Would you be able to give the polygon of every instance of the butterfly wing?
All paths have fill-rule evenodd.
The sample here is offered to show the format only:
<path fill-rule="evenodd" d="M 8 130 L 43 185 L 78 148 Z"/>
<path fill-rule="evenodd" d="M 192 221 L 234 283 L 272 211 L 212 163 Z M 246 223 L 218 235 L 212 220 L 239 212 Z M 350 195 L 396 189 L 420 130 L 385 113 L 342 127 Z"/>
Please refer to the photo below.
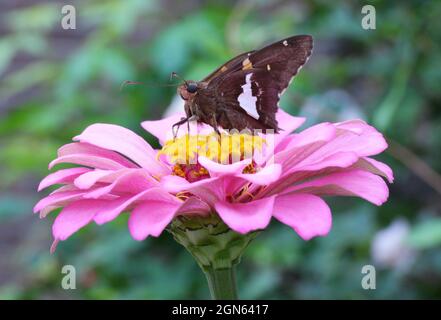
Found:
<path fill-rule="evenodd" d="M 277 131 L 278 127 L 275 115 L 277 111 L 279 99 L 294 77 L 306 62 L 311 54 L 313 46 L 312 36 L 302 35 L 284 39 L 259 50 L 241 55 L 232 60 L 227 72 L 219 73 L 208 82 L 207 92 L 212 91 L 219 109 L 219 124 L 224 128 L 236 128 L 240 130 L 244 125 L 240 123 L 242 118 L 249 128 L 269 128 Z M 229 112 L 225 115 L 220 113 Z"/>
<path fill-rule="evenodd" d="M 233 71 L 240 69 L 242 61 L 247 57 L 253 53 L 255 51 L 250 51 L 241 54 L 231 59 L 222 65 L 202 80 L 202 82 L 206 82 L 208 83 L 212 80 L 216 78 L 218 78 L 232 72 Z"/>

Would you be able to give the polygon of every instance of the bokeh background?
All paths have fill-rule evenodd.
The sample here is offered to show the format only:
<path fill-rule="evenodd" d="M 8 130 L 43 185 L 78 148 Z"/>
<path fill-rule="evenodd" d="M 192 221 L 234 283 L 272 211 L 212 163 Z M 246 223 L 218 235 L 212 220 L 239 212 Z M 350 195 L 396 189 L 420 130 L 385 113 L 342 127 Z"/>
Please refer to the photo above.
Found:
<path fill-rule="evenodd" d="M 388 202 L 380 208 L 353 198 L 329 199 L 335 220 L 330 236 L 304 242 L 289 228 L 275 222 L 252 243 L 245 255 L 238 271 L 239 293 L 242 298 L 293 299 L 376 299 L 441 298 L 441 49 L 441 1 L 286 1 L 282 0 L 230 1 L 174 1 L 144 0 L 74 1 L 0 0 L 0 298 L 7 299 L 83 299 L 144 299 L 209 298 L 205 278 L 191 257 L 168 233 L 139 243 L 130 238 L 125 214 L 105 226 L 90 225 L 60 245 L 55 255 L 49 255 L 51 223 L 56 215 L 42 221 L 32 214 L 32 207 L 43 194 L 37 194 L 36 187 L 40 179 L 48 174 L 47 163 L 55 157 L 57 149 L 94 122 L 113 123 L 128 127 L 155 144 L 154 139 L 142 130 L 139 124 L 143 120 L 160 118 L 175 97 L 175 88 L 132 86 L 119 90 L 122 81 L 133 80 L 156 84 L 168 83 L 170 73 L 174 71 L 189 79 L 199 79 L 234 55 L 291 35 L 307 33 L 315 37 L 315 49 L 312 57 L 283 97 L 281 107 L 291 113 L 308 117 L 308 125 L 323 121 L 338 121 L 361 117 L 375 126 L 387 136 L 391 148 L 379 159 L 393 167 L 396 179 Z M 66 264 L 75 265 L 77 272 L 77 290 L 61 290 L 61 267 Z M 77 13 L 76 30 L 62 30 L 61 25 L 61 7 L 66 4 L 74 5 Z M 375 5 L 377 17 L 376 30 L 363 30 L 361 9 L 364 4 Z M 362 266 L 368 264 L 376 266 L 376 290 L 362 290 Z"/>

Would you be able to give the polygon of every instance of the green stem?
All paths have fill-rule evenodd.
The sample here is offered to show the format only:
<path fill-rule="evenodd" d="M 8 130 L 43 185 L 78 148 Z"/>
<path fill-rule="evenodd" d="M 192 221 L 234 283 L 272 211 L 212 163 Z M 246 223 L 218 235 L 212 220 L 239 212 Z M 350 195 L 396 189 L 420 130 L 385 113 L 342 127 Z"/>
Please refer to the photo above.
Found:
<path fill-rule="evenodd" d="M 237 292 L 234 265 L 230 268 L 220 269 L 211 268 L 213 267 L 204 268 L 204 272 L 206 276 L 208 283 L 211 296 L 213 300 L 234 300 L 238 299 Z"/>
<path fill-rule="evenodd" d="M 254 232 L 243 235 L 232 230 L 215 214 L 207 216 L 180 216 L 174 219 L 167 229 L 172 233 L 175 240 L 182 245 L 189 251 L 205 274 L 207 279 L 212 299 L 238 299 L 237 294 L 234 268 L 240 261 L 242 255 L 249 243 L 257 236 L 258 232 Z"/>

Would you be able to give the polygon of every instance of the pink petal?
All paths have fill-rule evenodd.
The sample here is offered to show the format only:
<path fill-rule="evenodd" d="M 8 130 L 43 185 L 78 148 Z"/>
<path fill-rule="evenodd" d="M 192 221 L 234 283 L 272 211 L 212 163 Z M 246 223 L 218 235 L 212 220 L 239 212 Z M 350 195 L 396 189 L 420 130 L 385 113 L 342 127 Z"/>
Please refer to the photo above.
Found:
<path fill-rule="evenodd" d="M 50 253 L 53 254 L 54 254 L 58 245 L 60 240 L 58 239 L 54 239 L 54 240 L 50 248 Z"/>
<path fill-rule="evenodd" d="M 345 171 L 334 173 L 309 181 L 299 184 L 284 190 L 283 193 L 289 193 L 293 191 L 301 193 L 310 193 L 318 195 L 331 195 L 354 196 L 360 197 L 377 205 L 380 205 L 387 200 L 389 193 L 388 187 L 382 178 L 374 174 L 362 170 L 353 169 Z"/>
<path fill-rule="evenodd" d="M 141 126 L 147 131 L 158 139 L 162 146 L 167 141 L 173 139 L 172 126 L 179 121 L 183 117 L 185 116 L 185 113 L 181 112 L 183 113 L 178 113 L 160 120 L 148 121 L 141 122 Z M 186 130 L 186 124 L 183 124 L 178 132 L 182 134 L 182 129 Z"/>
<path fill-rule="evenodd" d="M 358 155 L 352 152 L 339 152 L 334 154 L 333 154 L 322 159 L 320 159 L 315 162 L 311 163 L 312 161 L 308 158 L 299 163 L 288 172 L 303 171 L 316 171 L 321 170 L 327 168 L 346 168 L 352 165 L 357 162 L 359 158 Z"/>
<path fill-rule="evenodd" d="M 162 178 L 161 177 L 160 183 L 163 188 L 168 192 L 173 193 L 177 193 L 182 191 L 186 189 L 190 184 L 187 180 L 179 176 L 170 175 Z"/>
<path fill-rule="evenodd" d="M 39 215 L 40 219 L 42 219 L 46 217 L 49 213 L 61 207 L 59 206 L 48 206 L 44 207 L 44 208 L 40 210 L 40 214 Z"/>
<path fill-rule="evenodd" d="M 355 119 L 346 121 L 342 122 L 336 123 L 334 124 L 340 129 L 348 130 L 359 135 L 363 134 L 374 133 L 378 133 L 378 131 L 373 127 L 369 125 L 364 121 L 360 119 Z"/>
<path fill-rule="evenodd" d="M 91 171 L 90 171 L 76 178 L 74 182 L 74 185 L 80 189 L 88 189 L 94 185 L 99 179 L 108 175 L 115 172 L 125 172 L 125 168 L 117 171 L 113 170 L 104 170 L 96 169 Z"/>
<path fill-rule="evenodd" d="M 335 138 L 336 134 L 336 130 L 334 125 L 331 123 L 324 122 L 326 123 L 321 123 L 308 128 L 297 134 L 293 135 L 290 143 L 287 147 L 287 149 L 298 148 L 308 146 L 317 142 L 327 142 Z"/>
<path fill-rule="evenodd" d="M 384 150 L 387 146 L 386 142 L 381 134 L 373 128 L 360 121 L 352 121 L 350 122 L 337 124 L 323 123 L 310 128 L 304 131 L 290 139 L 290 143 L 285 145 L 284 149 L 279 151 L 276 155 L 275 160 L 278 163 L 282 163 L 284 167 L 284 172 L 291 172 L 290 168 L 299 165 L 305 166 L 311 164 L 318 164 L 326 159 L 330 159 L 335 154 L 352 153 L 360 157 L 372 155 L 379 153 Z"/>
<path fill-rule="evenodd" d="M 114 219 L 123 211 L 129 208 L 133 204 L 137 202 L 152 200 L 150 201 L 175 202 L 181 204 L 183 203 L 175 197 L 166 192 L 161 188 L 151 188 L 133 196 L 125 196 L 113 201 L 109 202 L 107 206 L 98 212 L 94 219 L 97 224 L 103 224 L 108 222 Z"/>
<path fill-rule="evenodd" d="M 74 190 L 72 191 L 67 191 L 54 193 L 42 199 L 35 205 L 33 210 L 34 212 L 35 213 L 40 211 L 46 207 L 51 206 L 62 206 L 67 203 L 77 199 L 79 199 L 83 196 L 84 192 L 85 191 L 79 190 Z"/>
<path fill-rule="evenodd" d="M 59 157 L 51 162 L 50 161 L 49 168 L 50 169 L 56 165 L 62 163 L 69 163 L 81 165 L 93 168 L 102 169 L 116 170 L 121 169 L 125 167 L 119 163 L 113 160 L 106 158 L 99 157 L 86 154 L 74 154 L 72 155 L 68 155 Z"/>
<path fill-rule="evenodd" d="M 225 180 L 221 177 L 210 178 L 201 180 L 191 183 L 184 179 L 180 177 L 176 176 L 167 176 L 161 179 L 161 184 L 164 189 L 165 190 L 172 193 L 176 193 L 186 191 L 191 193 L 207 203 L 212 206 L 218 201 L 225 198 L 225 188 L 224 186 Z"/>
<path fill-rule="evenodd" d="M 152 177 L 148 172 L 148 171 L 143 168 L 134 170 L 132 169 L 125 174 L 117 177 L 112 177 L 110 178 L 115 179 L 114 184 L 115 184 L 114 189 L 115 192 L 126 193 L 138 193 L 146 189 L 156 187 L 160 185 L 159 181 Z M 102 181 L 108 182 L 106 176 Z"/>
<path fill-rule="evenodd" d="M 111 193 L 115 186 L 115 182 L 113 183 L 103 187 L 97 188 L 92 191 L 85 193 L 83 197 L 86 199 L 97 199 L 103 197 L 103 196 L 108 194 Z"/>
<path fill-rule="evenodd" d="M 279 108 L 276 114 L 276 119 L 278 122 L 278 126 L 282 129 L 279 134 L 281 138 L 282 137 L 288 135 L 302 125 L 306 119 L 302 117 L 295 117 L 290 115 L 280 108 Z"/>
<path fill-rule="evenodd" d="M 213 161 L 205 157 L 200 156 L 202 157 L 198 157 L 198 161 L 200 165 L 201 165 L 209 171 L 211 177 L 226 175 L 233 175 L 242 172 L 245 167 L 251 163 L 251 159 L 246 159 L 230 164 L 222 164 Z"/>
<path fill-rule="evenodd" d="M 241 177 L 233 176 L 229 176 L 222 179 L 224 180 L 223 187 L 225 191 L 224 190 L 224 195 L 233 196 L 237 195 L 237 193 L 246 185 L 250 185 L 248 186 L 253 187 L 247 180 Z M 254 187 L 258 188 L 260 187 L 259 185 L 255 185 Z"/>
<path fill-rule="evenodd" d="M 394 179 L 393 172 L 391 168 L 385 164 L 372 158 L 365 157 L 359 159 L 358 162 L 353 165 L 353 168 L 362 169 L 378 175 L 382 176 L 387 179 L 389 183 L 393 183 Z"/>
<path fill-rule="evenodd" d="M 294 229 L 294 231 L 298 233 L 301 238 L 308 240 L 314 237 L 327 235 L 331 229 L 332 221 L 331 211 L 325 202 L 319 197 L 308 194 L 289 194 L 276 197 L 274 206 L 273 216 L 280 221 Z"/>
<path fill-rule="evenodd" d="M 206 215 L 210 213 L 211 209 L 207 204 L 196 197 L 190 197 L 183 203 L 176 214 L 177 215 Z"/>
<path fill-rule="evenodd" d="M 130 193 L 135 194 L 145 191 L 145 190 L 156 186 L 160 183 L 150 177 L 149 173 L 146 172 L 145 169 L 129 169 L 125 170 L 118 175 L 113 177 L 113 182 L 106 186 L 98 188 L 92 191 L 85 194 L 83 198 L 99 198 L 107 194 L 112 192 L 126 194 Z"/>
<path fill-rule="evenodd" d="M 54 238 L 58 240 L 65 240 L 74 233 L 92 221 L 94 215 L 98 212 L 101 207 L 108 202 L 105 200 L 80 200 L 72 203 L 65 207 L 60 213 L 55 220 L 52 229 Z"/>
<path fill-rule="evenodd" d="M 291 168 L 308 157 L 334 138 L 336 134 L 336 129 L 331 123 L 323 123 L 309 128 L 295 135 L 290 138 L 290 143 L 287 144 L 283 150 L 279 150 L 275 155 L 275 162 L 282 164 L 285 173 Z"/>
<path fill-rule="evenodd" d="M 49 194 L 51 195 L 57 193 L 68 191 L 78 191 L 78 187 L 77 189 L 73 184 L 66 184 L 56 189 Z"/>
<path fill-rule="evenodd" d="M 140 241 L 150 236 L 158 237 L 171 221 L 180 205 L 179 203 L 173 202 L 149 201 L 140 204 L 131 212 L 128 223 L 129 231 L 134 239 Z"/>
<path fill-rule="evenodd" d="M 276 181 L 280 178 L 282 171 L 282 166 L 279 164 L 270 164 L 265 167 L 261 170 L 253 174 L 237 174 L 236 176 L 258 185 L 268 185 Z"/>
<path fill-rule="evenodd" d="M 182 117 L 185 117 L 185 114 L 180 112 L 160 120 L 148 121 L 141 122 L 141 126 L 147 131 L 156 137 L 162 145 L 167 141 L 174 139 L 172 128 L 174 124 L 181 120 Z M 210 126 L 203 123 L 197 123 L 193 121 L 188 124 L 186 123 L 180 126 L 177 136 L 180 137 L 188 133 L 188 125 L 190 128 L 190 134 L 194 135 L 198 134 L 203 135 L 207 135 L 213 133 L 214 129 Z"/>
<path fill-rule="evenodd" d="M 110 159 L 120 164 L 125 167 L 130 168 L 135 168 L 138 166 L 133 163 L 116 152 L 109 150 L 101 148 L 97 146 L 86 143 L 80 143 L 76 142 L 74 143 L 67 144 L 58 149 L 58 156 L 60 157 L 70 155 L 79 154 L 83 154 Z"/>
<path fill-rule="evenodd" d="M 289 134 L 303 124 L 306 118 L 294 117 L 279 108 L 276 114 L 276 118 L 278 122 L 278 125 L 281 129 L 278 134 L 263 134 L 262 136 L 266 142 L 263 147 L 263 150 L 261 151 L 256 150 L 253 156 L 254 161 L 258 164 L 262 165 L 274 156 L 276 150 L 278 150 L 279 146 L 285 144 L 287 139 L 289 138 Z"/>
<path fill-rule="evenodd" d="M 255 230 L 264 229 L 269 224 L 273 209 L 274 201 L 274 197 L 269 197 L 246 203 L 232 203 L 221 201 L 215 203 L 215 207 L 216 211 L 222 219 L 229 227 L 237 232 L 244 234 Z"/>
<path fill-rule="evenodd" d="M 355 153 L 345 152 L 339 152 L 320 160 L 316 163 L 310 163 L 308 158 L 290 168 L 283 171 L 283 177 L 280 181 L 276 181 L 267 187 L 265 194 L 276 194 L 288 187 L 300 182 L 319 176 L 328 175 L 337 171 L 342 168 L 347 168 L 356 163 L 359 158 Z"/>
<path fill-rule="evenodd" d="M 356 129 L 351 126 L 352 130 L 342 129 L 346 126 L 339 125 L 335 125 L 337 129 L 337 135 L 334 139 L 323 146 L 310 157 L 317 158 L 321 158 L 336 152 L 355 152 L 359 157 L 375 155 L 382 152 L 387 148 L 387 144 L 382 134 L 375 130 L 374 128 L 360 122 Z"/>
<path fill-rule="evenodd" d="M 75 140 L 92 144 L 100 147 L 118 152 L 132 160 L 139 165 L 147 169 L 152 175 L 161 175 L 166 174 L 170 171 L 164 165 L 156 160 L 156 151 L 143 139 L 132 131 L 117 125 L 105 124 L 93 124 L 87 128 L 78 136 L 73 139 Z"/>
<path fill-rule="evenodd" d="M 70 183 L 77 177 L 84 173 L 89 171 L 90 169 L 79 167 L 81 168 L 72 168 L 59 170 L 46 176 L 40 183 L 38 187 L 38 191 L 40 191 L 44 189 L 49 186 L 56 184 Z"/>

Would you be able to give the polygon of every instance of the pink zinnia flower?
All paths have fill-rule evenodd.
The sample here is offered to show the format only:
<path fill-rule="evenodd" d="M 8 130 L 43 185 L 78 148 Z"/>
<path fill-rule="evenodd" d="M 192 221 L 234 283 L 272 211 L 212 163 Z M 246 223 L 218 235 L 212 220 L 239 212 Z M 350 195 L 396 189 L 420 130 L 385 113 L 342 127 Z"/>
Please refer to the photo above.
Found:
<path fill-rule="evenodd" d="M 239 158 L 236 162 L 223 164 L 206 154 L 191 154 L 182 162 L 176 162 L 175 151 L 181 147 L 188 151 L 189 145 L 188 135 L 172 140 L 171 127 L 182 115 L 177 115 L 158 121 L 147 121 L 141 124 L 165 146 L 162 150 L 155 150 L 141 137 L 129 130 L 116 125 L 106 124 L 95 124 L 88 127 L 71 143 L 60 148 L 56 159 L 50 163 L 49 168 L 61 163 L 72 163 L 80 166 L 61 170 L 47 176 L 39 185 L 39 190 L 57 184 L 64 184 L 39 202 L 33 210 L 43 217 L 56 208 L 63 208 L 53 223 L 54 245 L 60 240 L 65 240 L 75 232 L 92 221 L 101 224 L 111 221 L 124 211 L 130 212 L 128 227 L 134 239 L 142 240 L 149 236 L 159 236 L 175 216 L 217 214 L 231 229 L 240 233 L 245 233 L 266 228 L 272 217 L 291 227 L 304 239 L 326 235 L 332 226 L 331 210 L 320 196 L 331 195 L 360 197 L 379 206 L 388 199 L 388 188 L 382 177 L 392 182 L 393 178 L 392 171 L 388 166 L 371 158 L 387 148 L 387 142 L 376 129 L 359 120 L 336 123 L 322 123 L 295 134 L 290 134 L 304 122 L 303 118 L 293 117 L 280 110 L 277 115 L 282 132 L 274 136 L 273 154 L 257 160 L 243 157 L 243 150 L 239 150 Z M 197 129 L 199 134 L 213 132 L 209 126 L 199 125 Z M 229 161 L 233 158 L 235 151 L 230 148 Z M 201 146 L 197 143 L 196 148 L 190 149 L 198 153 Z"/>

